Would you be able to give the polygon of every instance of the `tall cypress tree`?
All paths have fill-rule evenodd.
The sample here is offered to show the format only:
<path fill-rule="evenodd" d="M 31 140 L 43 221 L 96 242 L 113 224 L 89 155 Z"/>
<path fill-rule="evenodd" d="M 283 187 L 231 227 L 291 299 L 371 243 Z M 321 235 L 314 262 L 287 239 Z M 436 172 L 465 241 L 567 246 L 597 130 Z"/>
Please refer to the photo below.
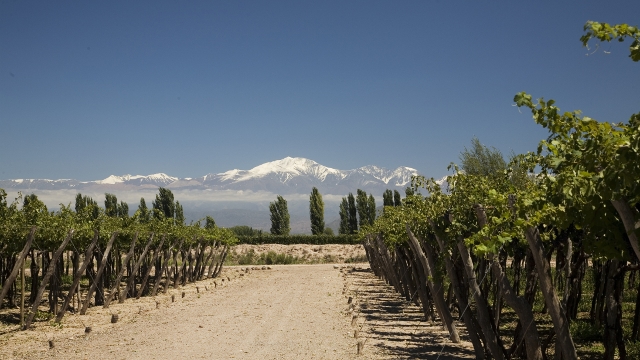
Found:
<path fill-rule="evenodd" d="M 91 198 L 92 197 L 87 196 L 83 196 L 79 193 L 77 193 L 75 201 L 75 210 L 77 214 L 83 211 L 87 211 L 90 215 L 90 219 L 97 219 L 99 215 L 99 207 L 96 201 Z"/>
<path fill-rule="evenodd" d="M 116 208 L 117 210 L 117 216 L 120 217 L 128 217 L 129 215 L 129 208 L 127 203 L 122 201 L 121 201 L 119 205 L 118 203 Z"/>
<path fill-rule="evenodd" d="M 349 223 L 349 205 L 348 201 L 346 197 L 343 197 L 340 206 L 339 215 L 340 213 L 340 221 L 339 234 L 349 234 L 351 233 Z"/>
<path fill-rule="evenodd" d="M 387 189 L 383 194 L 383 206 L 394 206 L 393 192 L 391 190 Z"/>
<path fill-rule="evenodd" d="M 367 193 L 361 189 L 357 189 L 356 204 L 359 222 L 358 223 L 360 229 L 364 226 L 369 224 L 369 215 L 368 202 Z"/>
<path fill-rule="evenodd" d="M 353 234 L 357 233 L 358 230 L 357 211 L 355 199 L 352 193 L 349 193 L 348 198 L 347 196 L 348 204 L 348 210 L 349 234 Z"/>
<path fill-rule="evenodd" d="M 151 218 L 151 214 L 148 208 L 144 199 L 145 198 L 141 198 L 140 201 L 138 208 L 138 215 L 139 213 L 138 221 L 141 223 L 146 223 L 150 222 Z"/>
<path fill-rule="evenodd" d="M 183 213 L 183 208 L 180 204 L 179 201 L 176 201 L 175 206 L 175 224 L 182 225 L 184 225 L 185 221 L 184 212 Z"/>
<path fill-rule="evenodd" d="M 210 216 L 206 216 L 205 223 L 205 229 L 213 229 L 217 227 L 215 222 L 214 218 Z"/>
<path fill-rule="evenodd" d="M 372 194 L 370 194 L 368 198 L 367 206 L 368 208 L 368 215 L 367 219 L 368 221 L 368 225 L 373 225 L 376 217 L 376 207 L 375 200 Z"/>
<path fill-rule="evenodd" d="M 319 235 L 324 233 L 325 222 L 324 221 L 324 203 L 321 195 L 316 187 L 313 187 L 310 197 L 310 211 L 311 231 L 313 235 Z"/>
<path fill-rule="evenodd" d="M 153 215 L 155 219 L 169 218 L 173 219 L 175 216 L 175 208 L 174 197 L 171 190 L 160 187 L 159 192 L 156 196 L 152 204 L 153 208 Z"/>
<path fill-rule="evenodd" d="M 104 201 L 105 209 L 105 214 L 110 217 L 117 217 L 118 213 L 117 205 L 117 199 L 116 195 L 108 193 L 105 193 L 105 203 Z"/>
<path fill-rule="evenodd" d="M 272 235 L 289 235 L 290 229 L 290 218 L 287 206 L 287 202 L 282 196 L 278 195 L 277 200 L 269 205 L 271 215 L 270 215 L 272 226 L 270 230 Z"/>
<path fill-rule="evenodd" d="M 398 190 L 394 190 L 394 206 L 401 206 L 401 196 Z"/>

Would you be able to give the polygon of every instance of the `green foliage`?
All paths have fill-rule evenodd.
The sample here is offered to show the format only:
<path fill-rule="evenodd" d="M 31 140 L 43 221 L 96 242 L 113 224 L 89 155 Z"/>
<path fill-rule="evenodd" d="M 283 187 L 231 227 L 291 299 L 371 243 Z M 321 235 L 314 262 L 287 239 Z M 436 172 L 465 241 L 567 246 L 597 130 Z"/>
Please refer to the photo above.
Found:
<path fill-rule="evenodd" d="M 394 201 L 393 197 L 394 195 L 392 191 L 388 189 L 383 193 L 383 206 L 385 207 L 390 206 L 394 206 Z"/>
<path fill-rule="evenodd" d="M 153 215 L 155 219 L 160 219 L 165 218 L 170 219 L 174 219 L 175 213 L 175 209 L 174 196 L 171 190 L 165 188 L 159 187 L 159 193 L 156 195 L 155 200 L 152 204 L 153 210 Z"/>
<path fill-rule="evenodd" d="M 311 231 L 313 235 L 323 234 L 325 226 L 324 217 L 324 203 L 321 195 L 316 187 L 313 187 L 312 192 L 310 196 L 310 211 Z"/>
<path fill-rule="evenodd" d="M 360 228 L 367 226 L 371 226 L 375 220 L 376 215 L 375 211 L 375 200 L 371 194 L 368 198 L 366 192 L 362 190 L 358 189 L 356 199 L 356 204 L 358 215 Z"/>
<path fill-rule="evenodd" d="M 460 155 L 461 167 L 464 172 L 471 175 L 494 176 L 500 175 L 506 168 L 506 163 L 500 151 L 493 147 L 490 148 L 480 143 L 479 139 L 477 137 L 473 137 L 471 141 L 471 148 L 469 149 L 465 148 Z"/>
<path fill-rule="evenodd" d="M 127 203 L 122 201 L 118 204 L 117 209 L 117 216 L 122 217 L 128 217 L 129 215 L 129 208 Z"/>
<path fill-rule="evenodd" d="M 603 41 L 609 42 L 616 39 L 620 42 L 622 42 L 628 37 L 633 40 L 629 48 L 630 52 L 629 57 L 635 62 L 640 61 L 640 32 L 637 26 L 630 26 L 626 24 L 611 25 L 607 23 L 603 23 L 592 21 L 588 21 L 584 27 L 585 34 L 580 39 L 584 46 L 588 48 L 588 42 L 593 38 Z"/>
<path fill-rule="evenodd" d="M 352 193 L 349 193 L 347 197 L 348 205 L 348 216 L 349 234 L 353 234 L 357 233 L 358 229 L 357 210 L 355 198 Z"/>
<path fill-rule="evenodd" d="M 362 228 L 364 226 L 369 225 L 369 213 L 368 208 L 367 193 L 361 189 L 357 189 L 356 201 L 356 205 L 358 216 L 358 220 L 359 228 Z"/>
<path fill-rule="evenodd" d="M 205 221 L 205 229 L 214 229 L 217 227 L 215 222 L 214 218 L 210 216 L 206 216 Z"/>
<path fill-rule="evenodd" d="M 369 215 L 368 213 L 369 220 L 369 224 L 372 225 L 375 220 L 377 215 L 376 212 L 376 205 L 375 200 L 372 194 L 370 194 L 368 198 L 368 209 Z"/>
<path fill-rule="evenodd" d="M 353 234 L 357 233 L 358 229 L 357 211 L 355 199 L 351 192 L 347 197 L 343 198 L 340 207 L 340 221 L 339 234 Z"/>
<path fill-rule="evenodd" d="M 0 189 L 0 216 L 6 215 L 5 214 L 7 210 L 7 202 L 6 200 L 7 194 L 4 189 Z"/>
<path fill-rule="evenodd" d="M 277 200 L 269 204 L 271 224 L 272 224 L 270 231 L 274 235 L 288 235 L 290 231 L 290 217 L 288 211 L 287 202 L 282 196 L 278 195 Z"/>
<path fill-rule="evenodd" d="M 184 213 L 183 208 L 180 204 L 179 201 L 176 201 L 175 206 L 175 221 L 177 225 L 184 225 L 185 221 Z"/>
<path fill-rule="evenodd" d="M 535 121 L 549 130 L 550 135 L 547 140 L 541 141 L 538 147 L 538 154 L 541 173 L 538 178 L 539 195 L 530 197 L 528 205 L 537 208 L 538 221 L 555 224 L 562 227 L 572 224 L 586 232 L 586 247 L 597 256 L 613 257 L 625 259 L 629 256 L 625 229 L 610 201 L 622 198 L 634 205 L 640 201 L 640 188 L 637 179 L 640 175 L 640 131 L 638 115 L 633 115 L 628 123 L 613 124 L 606 122 L 600 122 L 585 116 L 581 116 L 579 111 L 562 113 L 553 100 L 533 102 L 530 95 L 520 92 L 514 99 L 521 106 L 530 108 Z"/>
<path fill-rule="evenodd" d="M 236 226 L 229 228 L 233 233 L 240 237 L 245 236 L 262 236 L 262 230 L 254 229 L 251 227 L 243 225 L 239 225 L 241 226 Z"/>
<path fill-rule="evenodd" d="M 261 235 L 247 236 L 238 236 L 239 243 L 244 244 L 281 244 L 285 245 L 300 244 L 312 244 L 316 245 L 331 244 L 358 244 L 360 241 L 356 235 L 339 235 L 335 236 L 322 234 L 323 235 L 305 235 L 301 234 L 282 236 L 271 235 L 265 233 Z"/>
<path fill-rule="evenodd" d="M 252 248 L 248 251 L 239 255 L 234 259 L 228 258 L 229 263 L 235 262 L 239 265 L 284 265 L 302 263 L 305 261 L 298 257 L 288 254 L 276 253 L 275 251 L 271 251 L 257 255 Z"/>
<path fill-rule="evenodd" d="M 86 212 L 90 218 L 95 220 L 100 214 L 100 209 L 96 201 L 91 198 L 92 197 L 86 196 L 81 195 L 83 194 L 77 193 L 75 201 L 75 209 L 76 213 Z"/>
<path fill-rule="evenodd" d="M 106 193 L 105 194 L 105 199 L 104 203 L 105 209 L 105 213 L 107 216 L 114 217 L 118 216 L 118 207 L 117 198 L 114 194 Z"/>
<path fill-rule="evenodd" d="M 400 206 L 402 205 L 401 196 L 398 190 L 394 190 L 394 206 Z"/>
<path fill-rule="evenodd" d="M 588 320 L 583 320 L 582 319 L 571 322 L 570 327 L 571 336 L 582 341 L 603 341 L 603 327 L 593 324 Z"/>
<path fill-rule="evenodd" d="M 342 200 L 339 206 L 339 210 L 340 222 L 338 234 L 349 234 L 350 232 L 349 226 L 349 222 L 348 203 L 347 198 L 342 198 Z"/>
<path fill-rule="evenodd" d="M 408 187 L 406 188 L 405 189 L 405 193 L 406 197 L 408 197 L 414 195 L 414 189 L 410 188 L 412 187 Z"/>
<path fill-rule="evenodd" d="M 325 235 L 334 236 L 334 232 L 332 228 L 328 227 L 325 227 L 323 233 Z"/>
<path fill-rule="evenodd" d="M 288 254 L 279 254 L 274 251 L 270 251 L 260 255 L 260 261 L 267 265 L 276 265 L 281 264 L 283 265 L 299 263 L 300 261 L 298 258 Z"/>
<path fill-rule="evenodd" d="M 187 226 L 177 226 L 172 219 L 152 219 L 144 224 L 139 221 L 140 211 L 132 218 L 125 216 L 118 216 L 118 207 L 125 208 L 123 203 L 117 204 L 115 195 L 110 194 L 108 202 L 111 211 L 116 206 L 116 216 L 109 216 L 91 199 L 80 194 L 76 196 L 76 212 L 69 206 L 62 205 L 57 212 L 48 212 L 45 205 L 33 194 L 23 198 L 21 194 L 12 204 L 6 206 L 6 193 L 0 189 L 0 251 L 5 255 L 15 253 L 21 249 L 32 226 L 36 226 L 35 239 L 39 251 L 52 251 L 57 249 L 70 230 L 74 230 L 72 247 L 85 248 L 97 233 L 100 246 L 105 246 L 109 238 L 115 233 L 115 246 L 122 248 L 128 246 L 138 233 L 138 246 L 143 246 L 152 234 L 163 234 L 154 238 L 157 245 L 162 237 L 167 240 L 165 244 L 175 244 L 181 241 L 189 246 L 199 243 L 209 246 L 215 243 L 233 245 L 238 241 L 234 233 L 228 229 L 218 228 L 201 228 L 199 224 Z M 17 205 L 23 204 L 22 209 Z M 125 215 L 127 210 L 122 210 Z"/>
<path fill-rule="evenodd" d="M 147 207 L 146 203 L 144 198 L 141 198 L 140 201 L 137 212 L 138 216 L 138 221 L 143 224 L 147 223 L 151 221 L 151 213 Z"/>

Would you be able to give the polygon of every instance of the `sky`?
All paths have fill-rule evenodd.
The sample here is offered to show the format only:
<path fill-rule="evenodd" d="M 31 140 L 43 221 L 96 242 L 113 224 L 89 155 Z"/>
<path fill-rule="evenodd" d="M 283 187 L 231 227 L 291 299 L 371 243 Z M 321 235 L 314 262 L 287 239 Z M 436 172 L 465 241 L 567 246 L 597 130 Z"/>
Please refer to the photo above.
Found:
<path fill-rule="evenodd" d="M 630 41 L 583 48 L 579 40 L 586 20 L 640 25 L 640 1 L 373 1 L 105 1 L 0 1 L 0 179 L 31 178 L 98 180 L 112 175 L 165 173 L 176 177 L 194 177 L 236 169 L 246 169 L 288 156 L 309 158 L 329 167 L 346 170 L 370 164 L 389 168 L 408 166 L 427 176 L 442 177 L 474 136 L 505 154 L 534 151 L 547 132 L 533 122 L 530 112 L 513 107 L 513 96 L 521 90 L 546 99 L 553 98 L 563 111 L 581 109 L 583 114 L 601 121 L 621 122 L 640 109 L 640 65 L 628 59 Z"/>

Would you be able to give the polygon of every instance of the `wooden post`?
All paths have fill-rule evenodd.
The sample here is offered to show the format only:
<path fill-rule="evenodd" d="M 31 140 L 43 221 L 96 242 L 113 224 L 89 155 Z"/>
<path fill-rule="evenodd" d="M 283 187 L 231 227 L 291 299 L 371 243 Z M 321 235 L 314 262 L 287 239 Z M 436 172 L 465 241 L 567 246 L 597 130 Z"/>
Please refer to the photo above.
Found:
<path fill-rule="evenodd" d="M 152 269 L 155 268 L 156 273 L 157 273 L 159 269 L 157 269 L 155 265 L 160 252 L 161 252 L 162 247 L 167 236 L 163 236 L 159 244 L 154 252 L 153 256 L 151 260 L 150 265 L 147 270 L 141 284 L 140 290 L 137 292 L 136 299 L 140 298 L 148 281 L 149 276 Z"/>
<path fill-rule="evenodd" d="M 154 233 L 152 233 L 149 240 L 144 249 L 138 260 L 133 267 L 125 288 L 119 298 L 119 303 L 123 303 L 126 300 L 128 291 L 132 288 L 135 293 L 135 275 L 138 271 L 138 270 L 146 255 L 152 242 L 154 237 Z"/>
<path fill-rule="evenodd" d="M 410 229 L 408 225 L 406 225 L 406 230 L 410 241 L 408 243 L 412 249 L 413 252 L 419 260 L 424 270 L 426 270 L 427 284 L 431 292 L 437 310 L 441 317 L 444 326 L 448 331 L 450 335 L 450 340 L 455 343 L 460 343 L 460 338 L 454 323 L 454 320 L 445 302 L 441 282 L 435 274 L 435 260 L 433 257 L 433 250 L 429 247 L 425 249 L 430 250 L 425 254 L 423 251 L 418 240 Z"/>
<path fill-rule="evenodd" d="M 45 290 L 46 286 L 54 272 L 57 261 L 73 235 L 74 231 L 73 229 L 69 231 L 67 236 L 60 246 L 53 255 L 48 267 L 45 275 L 43 278 L 34 302 L 32 308 L 31 312 L 28 317 L 22 329 L 25 330 L 29 328 L 37 312 L 38 307 L 41 299 Z"/>
<path fill-rule="evenodd" d="M 98 230 L 95 230 L 94 237 L 92 241 L 86 250 L 84 256 L 84 260 L 82 266 L 78 269 L 74 275 L 74 281 L 66 297 L 61 309 L 58 313 L 55 320 L 56 323 L 60 323 L 64 315 L 69 304 L 73 298 L 75 292 L 79 285 L 82 275 L 86 270 L 89 264 L 90 260 L 92 260 L 91 255 L 99 237 L 99 233 Z"/>
<path fill-rule="evenodd" d="M 118 233 L 119 232 L 114 232 L 111 237 L 104 252 L 103 256 L 103 260 L 100 266 L 93 282 L 88 291 L 84 302 L 80 311 L 80 315 L 84 315 L 88 307 L 91 297 L 96 289 L 98 285 L 98 283 L 105 268 L 107 263 L 106 259 L 107 259 L 111 249 L 114 241 Z M 88 259 L 91 260 L 91 258 Z"/>
<path fill-rule="evenodd" d="M 211 246 L 209 259 L 210 259 L 210 263 L 209 264 L 206 277 L 209 278 L 213 277 L 213 271 L 215 263 L 215 257 L 219 251 L 218 250 L 219 246 L 220 248 L 220 243 L 218 242 L 214 242 Z M 209 261 L 209 260 L 207 260 L 208 263 Z"/>
<path fill-rule="evenodd" d="M 7 294 L 13 283 L 18 275 L 21 265 L 24 261 L 30 248 L 35 236 L 36 227 L 33 225 L 29 234 L 26 242 L 16 262 L 12 271 L 7 279 L 3 285 L 2 289 L 0 293 L 0 310 L 2 307 L 2 302 L 4 298 Z"/>
<path fill-rule="evenodd" d="M 130 249 L 126 256 L 118 274 L 116 280 L 113 285 L 108 296 L 105 300 L 103 307 L 108 308 L 112 300 L 115 295 L 119 290 L 120 282 L 128 263 L 134 252 L 135 244 L 138 234 L 136 233 L 133 239 L 131 244 Z"/>
<path fill-rule="evenodd" d="M 24 325 L 24 312 L 25 292 L 25 276 L 24 263 L 24 259 L 21 265 L 21 295 L 20 316 L 20 326 L 23 327 Z"/>

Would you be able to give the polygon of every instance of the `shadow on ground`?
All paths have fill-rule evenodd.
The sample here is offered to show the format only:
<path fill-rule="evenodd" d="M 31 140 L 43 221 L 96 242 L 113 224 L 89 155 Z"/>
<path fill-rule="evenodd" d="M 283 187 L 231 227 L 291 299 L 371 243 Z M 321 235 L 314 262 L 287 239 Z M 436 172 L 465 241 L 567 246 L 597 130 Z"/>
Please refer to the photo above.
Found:
<path fill-rule="evenodd" d="M 430 322 L 426 321 L 421 309 L 415 303 L 407 301 L 390 286 L 376 277 L 370 269 L 344 269 L 346 285 L 345 290 L 345 295 L 353 297 L 355 305 L 355 311 L 358 315 L 356 327 L 359 331 L 357 336 L 366 342 L 363 353 L 366 358 L 379 359 L 473 359 L 474 355 L 472 347 L 466 336 L 463 324 L 456 324 L 462 339 L 461 343 L 455 344 L 449 340 L 448 332 L 444 331 L 439 322 Z"/>

